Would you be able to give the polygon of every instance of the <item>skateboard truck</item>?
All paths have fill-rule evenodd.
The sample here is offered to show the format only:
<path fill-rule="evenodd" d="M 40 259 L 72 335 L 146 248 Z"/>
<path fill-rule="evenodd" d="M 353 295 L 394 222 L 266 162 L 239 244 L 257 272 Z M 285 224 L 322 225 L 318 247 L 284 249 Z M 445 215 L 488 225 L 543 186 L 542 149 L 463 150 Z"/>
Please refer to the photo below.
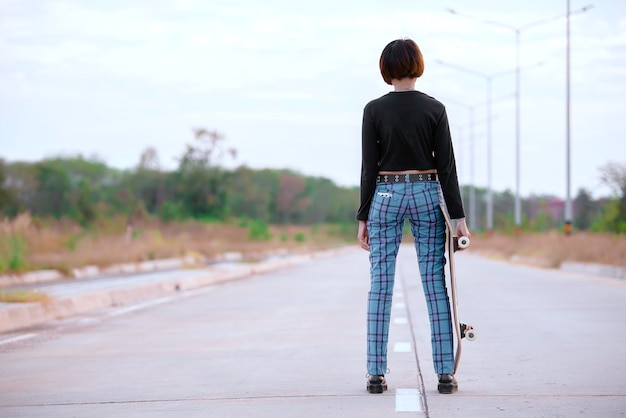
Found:
<path fill-rule="evenodd" d="M 476 338 L 476 333 L 472 326 L 467 324 L 461 323 L 460 324 L 461 338 L 467 338 L 468 341 L 474 341 Z"/>
<path fill-rule="evenodd" d="M 454 252 L 468 248 L 470 244 L 470 242 L 469 238 L 464 236 L 460 237 L 455 236 L 454 239 Z"/>

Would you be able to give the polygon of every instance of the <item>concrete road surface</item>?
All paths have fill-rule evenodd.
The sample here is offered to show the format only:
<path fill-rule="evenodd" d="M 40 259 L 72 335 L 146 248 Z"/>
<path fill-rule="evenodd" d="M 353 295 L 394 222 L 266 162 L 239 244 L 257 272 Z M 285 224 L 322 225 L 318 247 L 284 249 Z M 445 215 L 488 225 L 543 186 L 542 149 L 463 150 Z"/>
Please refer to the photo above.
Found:
<path fill-rule="evenodd" d="M 413 249 L 409 246 L 401 248 L 390 334 L 388 389 L 382 396 L 365 392 L 365 312 L 368 287 L 368 255 L 360 249 L 281 270 L 137 305 L 105 310 L 0 336 L 0 417 L 466 417 L 618 417 L 626 415 L 626 331 L 626 282 L 512 265 L 461 253 L 457 258 L 461 319 L 477 327 L 478 340 L 465 343 L 458 376 L 460 391 L 453 395 L 438 395 L 431 359 L 427 317 Z"/>

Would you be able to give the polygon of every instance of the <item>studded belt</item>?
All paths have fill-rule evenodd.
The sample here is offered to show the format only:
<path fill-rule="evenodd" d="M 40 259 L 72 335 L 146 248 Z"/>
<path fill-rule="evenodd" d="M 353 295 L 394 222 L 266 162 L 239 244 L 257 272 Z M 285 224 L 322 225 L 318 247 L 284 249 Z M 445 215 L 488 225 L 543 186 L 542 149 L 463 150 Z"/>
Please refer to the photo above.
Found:
<path fill-rule="evenodd" d="M 405 183 L 427 181 L 438 181 L 437 173 L 427 173 L 425 174 L 401 174 L 393 175 L 395 174 L 377 175 L 377 183 Z"/>

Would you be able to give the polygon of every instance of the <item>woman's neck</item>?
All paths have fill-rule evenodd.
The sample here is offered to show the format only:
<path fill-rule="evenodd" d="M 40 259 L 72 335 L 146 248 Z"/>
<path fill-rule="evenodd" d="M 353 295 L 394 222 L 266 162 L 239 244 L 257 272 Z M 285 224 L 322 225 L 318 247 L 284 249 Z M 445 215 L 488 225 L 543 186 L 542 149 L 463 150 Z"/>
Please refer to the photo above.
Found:
<path fill-rule="evenodd" d="M 397 79 L 392 79 L 391 82 L 394 87 L 394 91 L 396 92 L 409 91 L 413 91 L 415 90 L 416 78 L 404 78 L 399 80 Z"/>

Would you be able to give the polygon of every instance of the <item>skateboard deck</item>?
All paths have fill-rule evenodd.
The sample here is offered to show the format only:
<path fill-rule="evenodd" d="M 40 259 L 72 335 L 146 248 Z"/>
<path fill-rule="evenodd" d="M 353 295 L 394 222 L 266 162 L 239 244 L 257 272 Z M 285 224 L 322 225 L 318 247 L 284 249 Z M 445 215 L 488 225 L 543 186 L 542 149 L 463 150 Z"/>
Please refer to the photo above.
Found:
<path fill-rule="evenodd" d="M 455 331 L 457 347 L 456 345 L 454 374 L 456 374 L 460 361 L 462 352 L 462 339 L 466 337 L 469 341 L 473 341 L 476 337 L 475 331 L 471 325 L 464 324 L 459 322 L 457 295 L 455 269 L 454 258 L 454 254 L 457 250 L 467 248 L 470 243 L 469 238 L 465 237 L 457 237 L 452 227 L 451 221 L 445 207 L 441 204 L 441 210 L 443 214 L 446 226 L 446 250 L 448 254 L 448 264 L 450 289 L 452 310 L 452 315 L 453 327 Z"/>

